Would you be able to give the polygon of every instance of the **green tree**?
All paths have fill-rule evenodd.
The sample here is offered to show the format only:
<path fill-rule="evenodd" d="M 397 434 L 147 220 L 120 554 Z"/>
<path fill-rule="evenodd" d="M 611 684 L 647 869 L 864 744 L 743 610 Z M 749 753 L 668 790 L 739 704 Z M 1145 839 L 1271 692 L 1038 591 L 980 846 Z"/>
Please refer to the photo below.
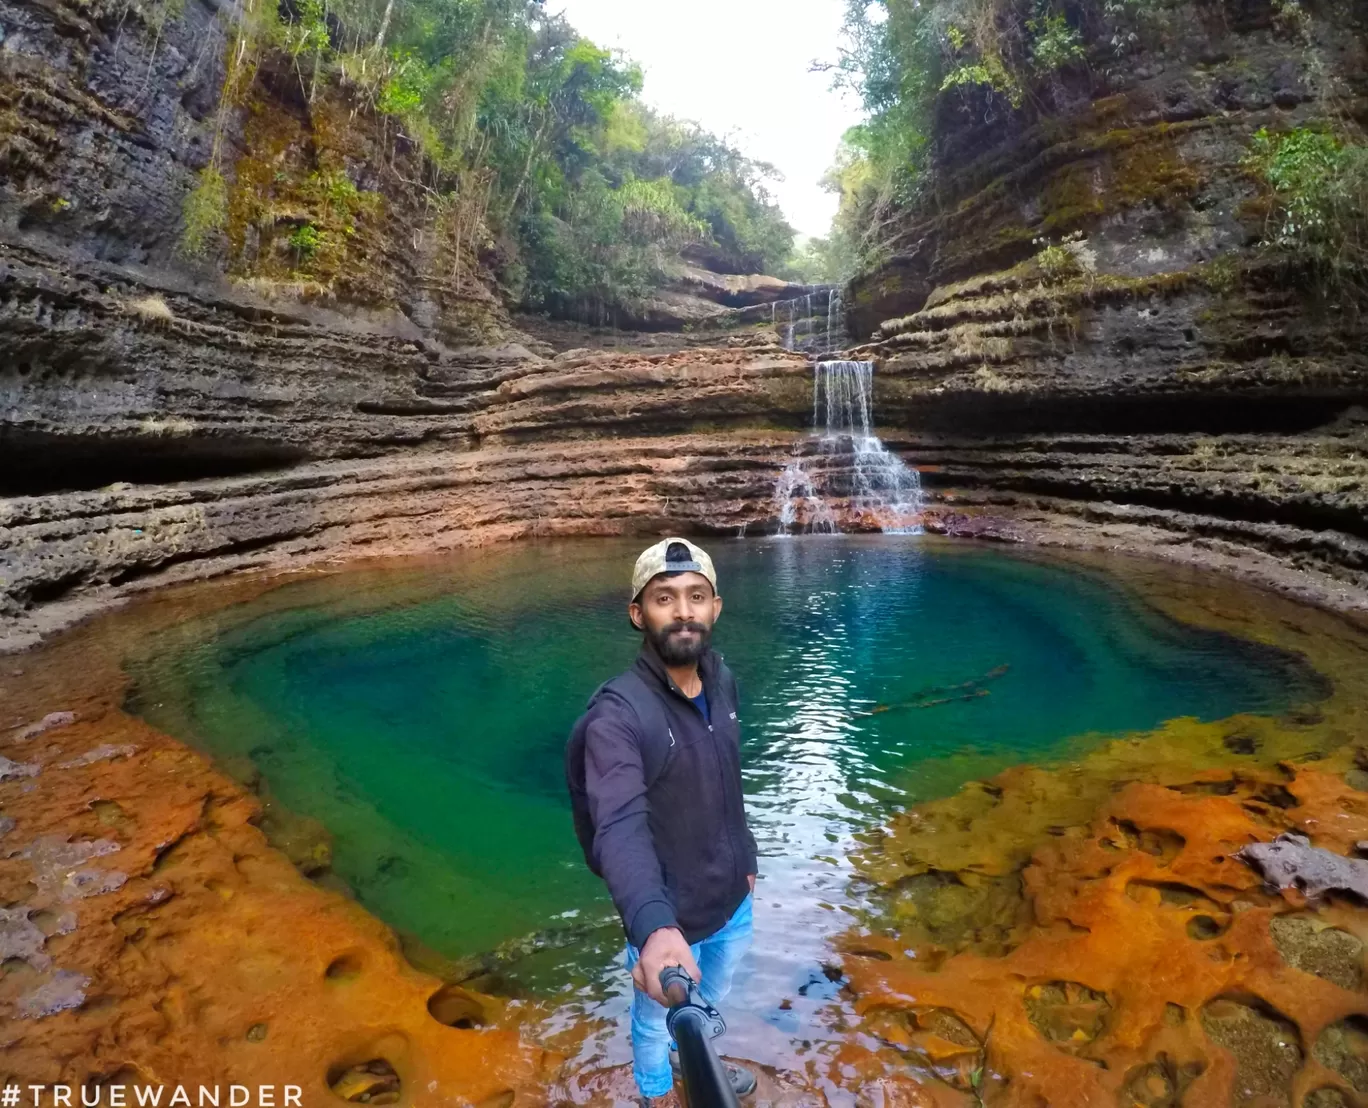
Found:
<path fill-rule="evenodd" d="M 294 68 L 309 106 L 322 94 L 344 97 L 395 121 L 390 133 L 418 143 L 425 157 L 422 186 L 443 213 L 438 223 L 454 244 L 458 267 L 481 245 L 498 241 L 508 285 L 518 289 L 529 305 L 560 311 L 608 311 L 613 303 L 643 297 L 673 274 L 683 247 L 705 248 L 724 266 L 740 269 L 777 268 L 791 252 L 792 232 L 766 188 L 776 173 L 694 124 L 659 117 L 641 104 L 642 71 L 628 59 L 591 42 L 536 0 L 282 0 L 248 0 L 236 17 L 224 107 L 250 104 L 261 61 L 271 54 Z M 379 214 L 378 193 L 360 194 L 341 165 L 320 166 L 308 179 L 285 182 L 313 219 L 289 238 L 297 261 L 314 265 L 327 251 L 330 272 L 345 269 L 345 253 L 358 224 Z M 216 163 L 186 200 L 186 249 L 200 252 L 223 225 L 231 176 Z M 381 163 L 374 172 L 397 172 Z"/>

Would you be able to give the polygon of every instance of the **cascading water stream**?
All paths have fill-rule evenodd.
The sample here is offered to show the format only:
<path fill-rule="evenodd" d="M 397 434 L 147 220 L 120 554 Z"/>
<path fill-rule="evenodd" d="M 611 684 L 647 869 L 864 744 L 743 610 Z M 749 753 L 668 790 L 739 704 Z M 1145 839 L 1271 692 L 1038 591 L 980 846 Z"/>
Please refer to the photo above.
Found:
<path fill-rule="evenodd" d="M 841 298 L 838 288 L 823 286 L 809 286 L 811 290 L 798 297 L 770 302 L 770 324 L 778 334 L 781 345 L 788 350 L 802 350 L 816 357 L 836 351 L 845 344 L 845 332 L 841 311 Z M 787 317 L 782 329 L 779 322 L 787 313 Z"/>
<path fill-rule="evenodd" d="M 776 482 L 774 498 L 781 534 L 788 534 L 795 523 L 801 520 L 807 531 L 836 532 L 841 531 L 830 501 L 840 497 L 848 503 L 844 514 L 863 529 L 875 529 L 888 533 L 920 533 L 921 492 L 919 474 L 886 448 L 871 429 L 873 362 L 835 360 L 814 362 L 813 397 L 813 437 L 795 447 L 794 457 Z M 805 456 L 815 444 L 820 465 L 816 474 L 809 471 Z M 819 483 L 825 484 L 825 498 L 819 491 Z"/>
<path fill-rule="evenodd" d="M 829 508 L 817 493 L 811 477 L 804 468 L 801 457 L 795 457 L 780 474 L 775 486 L 774 501 L 779 521 L 780 534 L 787 534 L 798 519 L 798 505 L 805 502 L 807 509 L 806 527 L 809 531 L 832 534 L 839 533 L 837 522 Z"/>

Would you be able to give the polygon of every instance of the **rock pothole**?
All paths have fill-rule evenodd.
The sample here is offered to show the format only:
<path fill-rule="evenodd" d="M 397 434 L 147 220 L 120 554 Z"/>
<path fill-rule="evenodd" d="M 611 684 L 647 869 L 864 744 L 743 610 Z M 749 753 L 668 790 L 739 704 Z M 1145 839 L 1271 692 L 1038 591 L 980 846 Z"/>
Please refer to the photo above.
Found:
<path fill-rule="evenodd" d="M 400 1078 L 392 1065 L 384 1058 L 376 1058 L 363 1063 L 336 1067 L 327 1074 L 327 1082 L 333 1093 L 343 1100 L 374 1105 L 394 1104 L 400 1099 L 401 1087 Z"/>
<path fill-rule="evenodd" d="M 939 1079 L 964 1093 L 973 1088 L 973 1073 L 983 1065 L 984 1048 L 980 1038 L 961 1016 L 947 1008 L 904 1009 L 879 1006 L 866 1014 L 865 1026 L 876 1038 L 915 1059 Z"/>
<path fill-rule="evenodd" d="M 1190 938 L 1199 941 L 1209 941 L 1223 935 L 1228 928 L 1229 922 L 1206 914 L 1198 914 L 1189 919 L 1186 925 L 1186 931 Z"/>
<path fill-rule="evenodd" d="M 1294 1023 L 1261 999 L 1250 997 L 1219 997 L 1208 1003 L 1201 1011 L 1201 1024 L 1209 1039 L 1234 1057 L 1236 1067 L 1235 1104 L 1291 1108 L 1292 1080 L 1304 1058 L 1298 1029 Z"/>
<path fill-rule="evenodd" d="M 1022 997 L 1029 1020 L 1042 1037 L 1065 1049 L 1076 1049 L 1087 1045 L 1099 1037 L 1105 1029 L 1111 1006 L 1105 994 L 1080 983 L 1071 981 L 1055 981 L 1028 987 Z"/>
<path fill-rule="evenodd" d="M 1121 1108 L 1180 1108 L 1187 1088 L 1206 1068 L 1204 1063 L 1197 1061 L 1180 1064 L 1162 1051 L 1153 1061 L 1136 1066 L 1127 1071 L 1118 1099 Z"/>
<path fill-rule="evenodd" d="M 1185 837 L 1178 832 L 1164 827 L 1141 828 L 1131 820 L 1114 818 L 1109 821 L 1113 829 L 1101 840 L 1104 847 L 1114 850 L 1139 850 L 1159 859 L 1159 866 L 1167 868 L 1187 844 Z"/>
<path fill-rule="evenodd" d="M 1328 1086 L 1313 1091 L 1307 1095 L 1303 1102 L 1303 1108 L 1351 1108 L 1350 1101 L 1343 1091 L 1332 1086 Z"/>
<path fill-rule="evenodd" d="M 1361 990 L 1363 983 L 1363 944 L 1359 939 L 1316 918 L 1292 915 L 1276 916 L 1269 924 L 1270 932 L 1280 956 L 1290 966 L 1322 978 L 1348 990 Z"/>
<path fill-rule="evenodd" d="M 1154 907 L 1161 907 L 1184 913 L 1187 917 L 1185 925 L 1186 933 L 1192 940 L 1205 942 L 1218 938 L 1228 930 L 1232 919 L 1230 912 L 1198 889 L 1180 883 L 1133 880 L 1126 885 L 1127 895 L 1136 902 Z"/>
<path fill-rule="evenodd" d="M 490 1022 L 483 1003 L 478 995 L 455 985 L 446 985 L 431 996 L 428 1002 L 429 1013 L 438 1021 L 448 1026 L 466 1029 L 482 1027 Z"/>
<path fill-rule="evenodd" d="M 1354 1015 L 1331 1025 L 1318 1036 L 1312 1054 L 1318 1062 L 1339 1074 L 1359 1093 L 1368 1093 L 1368 1017 Z"/>
<path fill-rule="evenodd" d="M 360 975 L 362 968 L 362 959 L 358 953 L 350 952 L 334 958 L 325 969 L 325 978 L 330 981 L 339 982 L 354 980 Z"/>

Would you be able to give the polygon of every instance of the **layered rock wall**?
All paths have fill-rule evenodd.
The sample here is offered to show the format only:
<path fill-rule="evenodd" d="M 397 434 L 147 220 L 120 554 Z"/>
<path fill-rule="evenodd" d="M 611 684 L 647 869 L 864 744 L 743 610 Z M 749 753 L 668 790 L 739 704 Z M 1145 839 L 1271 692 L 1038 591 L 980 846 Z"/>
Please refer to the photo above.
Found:
<path fill-rule="evenodd" d="M 309 97 L 296 72 L 265 69 L 243 98 L 224 59 L 236 11 L 191 0 L 180 10 L 4 0 L 0 71 L 0 292 L 0 615 L 12 646 L 105 600 L 172 580 L 349 554 L 401 552 L 534 534 L 768 530 L 777 525 L 773 486 L 812 417 L 811 366 L 784 348 L 785 319 L 769 301 L 795 289 L 746 277 L 699 276 L 691 294 L 732 313 L 717 330 L 643 336 L 534 321 L 513 324 L 480 257 L 480 230 L 422 190 L 418 154 L 380 118 L 350 109 L 338 88 Z M 1215 12 L 1180 5 L 1164 38 L 1125 60 L 1060 77 L 1038 104 L 996 117 L 973 99 L 942 98 L 934 196 L 900 216 L 889 261 L 845 290 L 855 355 L 875 360 L 875 413 L 885 438 L 923 470 L 931 528 L 1011 539 L 1169 548 L 1311 569 L 1335 587 L 1368 583 L 1364 482 L 1368 380 L 1360 313 L 1301 292 L 1297 275 L 1255 248 L 1269 206 L 1243 162 L 1254 130 L 1320 119 L 1331 91 L 1338 109 L 1363 115 L 1363 36 L 1356 12 L 1315 11 L 1301 30 L 1282 27 L 1272 6 L 1254 4 Z M 185 256 L 186 201 L 217 165 L 227 181 L 224 217 L 198 258 Z M 817 290 L 799 343 L 811 345 L 835 311 L 830 290 Z M 307 222 L 329 245 L 306 262 L 290 242 Z M 1066 270 L 1041 265 L 1042 240 L 1069 252 Z"/>
<path fill-rule="evenodd" d="M 1247 164 L 1253 134 L 1365 116 L 1364 15 L 1359 7 L 1317 6 L 1294 28 L 1272 4 L 1169 7 L 1166 31 L 1139 53 L 1104 65 L 1106 50 L 1094 51 L 1089 72 L 1065 73 L 1021 112 L 1005 112 L 979 94 L 942 97 L 937 127 L 936 188 L 925 204 L 902 214 L 887 263 L 857 280 L 851 291 L 852 330 L 867 340 L 856 354 L 877 360 L 879 421 L 896 428 L 906 453 L 924 466 L 940 527 L 976 533 L 1038 535 L 1047 516 L 1076 522 L 1145 521 L 1173 538 L 1252 546 L 1362 585 L 1368 554 L 1368 376 L 1363 308 L 1354 289 L 1313 289 L 1311 275 L 1258 248 L 1271 203 Z"/>
<path fill-rule="evenodd" d="M 298 72 L 258 51 L 250 83 L 240 79 L 244 11 L 198 0 L 127 5 L 11 0 L 0 6 L 0 474 L 0 615 L 14 644 L 67 604 L 173 579 L 344 551 L 403 550 L 558 530 L 607 530 L 701 517 L 713 469 L 743 473 L 748 510 L 719 508 L 718 518 L 748 519 L 769 486 L 751 473 L 761 442 L 782 450 L 809 405 L 805 363 L 766 334 L 718 335 L 695 354 L 564 355 L 513 328 L 480 252 L 486 234 L 461 201 L 434 202 L 419 155 L 391 124 L 348 101 L 345 88 L 308 89 Z M 690 284 L 710 314 L 791 290 L 777 280 L 718 276 L 695 270 Z M 194 213 L 214 172 L 224 179 L 219 209 Z M 563 452 L 532 449 L 537 440 L 585 440 Z M 320 244 L 304 256 L 297 231 L 308 226 Z M 193 220 L 206 224 L 194 255 L 186 249 Z"/>

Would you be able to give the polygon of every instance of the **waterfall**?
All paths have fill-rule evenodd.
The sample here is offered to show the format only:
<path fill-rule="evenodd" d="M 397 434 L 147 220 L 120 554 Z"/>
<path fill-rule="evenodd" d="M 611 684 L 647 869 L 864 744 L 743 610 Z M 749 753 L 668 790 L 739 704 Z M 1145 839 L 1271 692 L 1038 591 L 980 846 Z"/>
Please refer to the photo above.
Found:
<path fill-rule="evenodd" d="M 845 339 L 843 318 L 840 313 L 841 297 L 838 289 L 822 286 L 808 286 L 809 291 L 800 296 L 784 300 L 770 302 L 770 320 L 784 349 L 805 351 L 815 356 L 831 353 L 840 348 Z M 782 330 L 777 326 L 780 306 L 787 308 L 787 322 Z M 818 323 L 824 310 L 826 319 L 824 335 L 818 331 Z M 824 308 L 820 299 L 824 287 L 827 299 Z"/>
<path fill-rule="evenodd" d="M 858 516 L 870 515 L 884 532 L 917 533 L 921 528 L 912 521 L 922 506 L 919 474 L 905 465 L 898 456 L 888 451 L 873 433 L 871 420 L 873 363 L 868 361 L 828 361 L 815 364 L 814 395 L 820 389 L 825 399 L 825 429 L 822 437 L 823 449 L 832 453 L 848 439 L 853 457 L 851 509 Z"/>
<path fill-rule="evenodd" d="M 809 531 L 824 533 L 839 533 L 839 528 L 830 509 L 817 493 L 812 479 L 798 454 L 799 447 L 795 447 L 795 456 L 781 473 L 776 483 L 773 499 L 779 523 L 779 534 L 787 535 L 798 518 L 799 502 L 806 502 L 808 518 L 805 522 Z"/>
<path fill-rule="evenodd" d="M 821 455 L 823 473 L 849 488 L 836 490 L 848 493 L 849 515 L 865 529 L 875 529 L 888 533 L 920 533 L 921 487 L 918 473 L 889 451 L 872 432 L 872 361 L 815 361 L 813 385 L 813 436 L 807 442 Z M 817 483 L 802 461 L 803 443 L 795 447 L 795 456 L 776 481 L 774 497 L 781 533 L 787 534 L 798 515 L 797 500 L 807 501 L 810 530 L 838 531 L 830 505 L 818 494 Z"/>
<path fill-rule="evenodd" d="M 841 313 L 842 305 L 840 292 L 838 288 L 832 287 L 828 296 L 826 334 L 826 350 L 831 353 L 844 345 L 845 334 L 844 321 Z"/>

